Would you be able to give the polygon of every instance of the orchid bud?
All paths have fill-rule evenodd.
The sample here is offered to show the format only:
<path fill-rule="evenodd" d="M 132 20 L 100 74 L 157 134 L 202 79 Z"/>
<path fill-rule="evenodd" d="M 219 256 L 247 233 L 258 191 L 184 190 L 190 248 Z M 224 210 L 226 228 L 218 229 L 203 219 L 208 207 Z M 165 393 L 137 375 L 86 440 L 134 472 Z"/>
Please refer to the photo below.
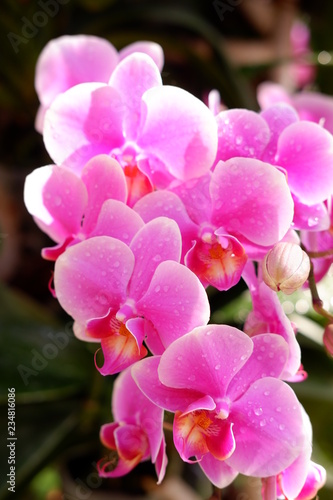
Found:
<path fill-rule="evenodd" d="M 333 325 L 332 323 L 327 325 L 324 331 L 323 338 L 323 343 L 328 354 L 333 357 Z"/>
<path fill-rule="evenodd" d="M 310 260 L 307 254 L 297 244 L 286 242 L 279 242 L 267 253 L 263 261 L 263 280 L 273 291 L 283 291 L 287 296 L 291 294 L 304 284 L 308 277 L 310 270 Z"/>

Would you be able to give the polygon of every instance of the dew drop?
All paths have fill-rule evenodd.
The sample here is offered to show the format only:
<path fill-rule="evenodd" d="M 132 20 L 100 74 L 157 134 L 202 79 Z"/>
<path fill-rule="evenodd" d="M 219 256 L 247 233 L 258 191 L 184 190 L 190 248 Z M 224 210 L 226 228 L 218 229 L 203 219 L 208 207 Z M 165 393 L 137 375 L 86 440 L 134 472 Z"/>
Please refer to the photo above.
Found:
<path fill-rule="evenodd" d="M 161 256 L 158 254 L 157 254 L 153 257 L 153 261 L 158 262 L 162 261 L 161 260 Z"/>
<path fill-rule="evenodd" d="M 156 294 L 157 293 L 160 291 L 161 287 L 158 285 L 157 285 L 154 290 L 155 290 Z"/>
<path fill-rule="evenodd" d="M 277 408 L 276 406 L 276 412 L 280 413 L 282 409 L 279 405 Z"/>
<path fill-rule="evenodd" d="M 267 396 L 269 396 L 270 392 L 271 391 L 266 390 L 268 391 L 264 391 L 264 395 Z"/>
<path fill-rule="evenodd" d="M 114 269 L 115 268 L 118 268 L 120 265 L 119 261 L 115 261 L 113 264 Z"/>
<path fill-rule="evenodd" d="M 266 420 L 264 419 L 262 419 L 259 424 L 261 426 L 259 427 L 264 427 L 266 424 Z"/>
<path fill-rule="evenodd" d="M 188 379 L 188 380 L 192 382 L 196 380 L 195 374 L 194 376 L 193 374 L 189 376 Z"/>
<path fill-rule="evenodd" d="M 220 366 L 222 365 L 219 364 L 215 365 L 214 369 L 215 367 L 215 370 L 218 370 L 222 367 Z"/>
<path fill-rule="evenodd" d="M 280 424 L 279 426 L 279 430 L 283 431 L 285 429 L 285 425 L 284 424 Z"/>
<path fill-rule="evenodd" d="M 260 407 L 256 408 L 254 410 L 255 415 L 259 416 L 263 413 L 263 409 Z"/>

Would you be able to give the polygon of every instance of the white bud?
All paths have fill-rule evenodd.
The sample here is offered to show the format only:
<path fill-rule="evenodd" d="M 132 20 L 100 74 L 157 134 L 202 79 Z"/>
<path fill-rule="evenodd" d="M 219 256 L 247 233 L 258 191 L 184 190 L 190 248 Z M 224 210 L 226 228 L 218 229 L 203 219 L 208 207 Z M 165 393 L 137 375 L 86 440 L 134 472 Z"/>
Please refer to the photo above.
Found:
<path fill-rule="evenodd" d="M 304 284 L 308 277 L 310 270 L 310 260 L 307 254 L 303 251 L 299 245 L 287 242 L 279 242 L 267 253 L 263 261 L 263 277 L 264 281 L 269 287 L 275 291 L 281 290 L 285 294 L 290 295 Z"/>

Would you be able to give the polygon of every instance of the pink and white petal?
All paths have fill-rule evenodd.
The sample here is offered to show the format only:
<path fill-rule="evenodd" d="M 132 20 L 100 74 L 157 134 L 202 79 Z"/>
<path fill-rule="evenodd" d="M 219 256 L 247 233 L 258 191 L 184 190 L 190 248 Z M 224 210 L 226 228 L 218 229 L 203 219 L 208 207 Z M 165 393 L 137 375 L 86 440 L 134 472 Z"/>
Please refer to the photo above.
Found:
<path fill-rule="evenodd" d="M 202 457 L 202 460 L 198 463 L 203 471 L 212 484 L 219 488 L 223 488 L 231 484 L 233 480 L 237 477 L 238 473 L 239 472 L 233 469 L 223 461 L 218 460 L 209 453 Z"/>
<path fill-rule="evenodd" d="M 100 211 L 96 226 L 91 233 L 90 236 L 110 236 L 118 239 L 129 245 L 136 234 L 144 225 L 144 223 L 139 215 L 124 203 L 120 201 L 110 199 L 110 200 L 105 201 Z"/>
<path fill-rule="evenodd" d="M 110 78 L 109 85 L 115 89 L 120 94 L 122 101 L 127 104 L 124 110 L 124 115 L 123 128 L 125 137 L 128 141 L 137 139 L 141 115 L 141 102 L 144 92 L 150 88 L 162 86 L 162 79 L 158 68 L 150 57 L 144 53 L 136 52 L 129 55 L 120 61 Z"/>
<path fill-rule="evenodd" d="M 35 85 L 38 96 L 42 104 L 48 106 L 57 95 L 80 83 L 87 82 L 102 82 L 107 83 L 111 74 L 118 62 L 118 55 L 116 50 L 111 43 L 104 39 L 95 36 L 83 35 L 78 35 L 70 36 L 66 35 L 49 41 L 40 54 L 36 66 Z"/>
<path fill-rule="evenodd" d="M 101 154 L 109 154 L 113 148 L 120 147 L 124 141 L 122 126 L 123 115 L 125 107 L 118 92 L 106 84 L 96 83 L 82 83 L 56 97 L 46 114 L 44 128 L 44 140 L 47 151 L 56 163 L 61 164 L 63 163 L 77 172 L 81 172 L 84 165 L 94 156 Z"/>
<path fill-rule="evenodd" d="M 195 327 L 207 324 L 210 314 L 210 309 L 207 295 L 204 288 L 197 277 L 188 268 L 174 261 L 164 261 L 157 268 L 152 278 L 147 291 L 137 302 L 137 308 L 138 314 L 143 316 L 153 324 L 165 348 L 178 338 L 192 330 Z"/>
<path fill-rule="evenodd" d="M 234 423 L 233 429 L 236 442 L 235 452 L 227 459 L 227 463 L 241 473 L 249 476 L 262 477 L 272 476 L 277 474 L 292 463 L 300 453 L 304 444 L 305 435 L 302 422 L 302 408 L 291 388 L 280 380 L 268 377 L 257 380 L 240 399 L 232 403 L 229 419 Z"/>
<path fill-rule="evenodd" d="M 149 41 L 138 41 L 128 45 L 119 51 L 119 59 L 121 60 L 134 52 L 138 52 L 146 54 L 151 57 L 157 66 L 160 71 L 162 71 L 164 64 L 164 53 L 162 47 L 157 43 Z"/>
<path fill-rule="evenodd" d="M 329 198 L 333 192 L 333 138 L 331 134 L 320 126 L 314 123 L 302 121 L 290 125 L 279 136 L 276 163 L 287 170 L 288 183 L 292 192 L 297 196 L 302 203 L 312 205 L 322 202 Z"/>
<path fill-rule="evenodd" d="M 211 192 L 213 203 L 213 212 L 212 221 L 219 227 L 232 234 L 240 234 L 254 243 L 266 246 L 273 244 L 282 239 L 290 227 L 293 217 L 293 201 L 284 174 L 271 165 L 252 158 L 234 158 L 225 162 L 218 162 L 212 177 Z"/>
<path fill-rule="evenodd" d="M 300 347 L 296 339 L 295 333 L 290 321 L 287 317 L 275 292 L 268 287 L 264 282 L 259 282 L 251 292 L 253 304 L 253 310 L 249 313 L 244 326 L 244 331 L 251 337 L 264 333 L 272 333 L 282 336 L 287 343 L 289 348 L 289 353 L 288 360 L 280 377 L 286 380 L 291 379 L 298 371 L 301 361 L 301 354 Z M 247 283 L 247 277 L 243 274 L 243 277 Z"/>
<path fill-rule="evenodd" d="M 293 225 L 295 229 L 309 231 L 323 231 L 329 229 L 330 225 L 330 218 L 325 203 L 320 203 L 312 205 L 302 204 L 294 195 L 294 214 Z"/>
<path fill-rule="evenodd" d="M 270 132 L 270 139 L 265 150 L 260 158 L 263 161 L 274 164 L 278 141 L 280 135 L 285 128 L 291 124 L 299 121 L 298 114 L 294 108 L 284 103 L 279 103 L 269 107 L 262 111 L 260 115 L 268 124 Z"/>
<path fill-rule="evenodd" d="M 116 422 L 125 421 L 132 422 L 141 427 L 149 438 L 149 434 L 153 435 L 160 434 L 155 444 L 150 447 L 154 449 L 153 455 L 156 456 L 158 452 L 157 449 L 159 447 L 162 437 L 162 432 L 163 410 L 151 402 L 143 393 L 139 388 L 133 378 L 131 373 L 133 366 L 122 371 L 116 379 L 113 387 L 112 398 L 112 413 Z"/>
<path fill-rule="evenodd" d="M 218 128 L 218 136 L 219 140 L 216 161 L 222 160 L 225 161 L 234 157 L 240 157 L 261 158 L 262 154 L 270 140 L 270 130 L 265 120 L 256 112 L 244 109 L 233 109 L 220 112 L 216 117 Z"/>
<path fill-rule="evenodd" d="M 135 265 L 132 277 L 129 286 L 129 294 L 132 299 L 139 299 L 146 292 L 149 286 L 156 269 L 161 262 L 168 260 L 179 262 L 181 255 L 181 234 L 177 223 L 172 219 L 165 217 L 159 217 L 150 221 L 138 231 L 130 243 L 130 247 L 135 257 Z"/>
<path fill-rule="evenodd" d="M 158 480 L 157 484 L 161 484 L 165 476 L 167 464 L 168 464 L 168 459 L 166 453 L 166 446 L 164 434 L 163 435 L 162 440 L 158 454 L 155 460 L 152 457 L 152 463 L 155 463 L 155 468 L 158 479 Z"/>
<path fill-rule="evenodd" d="M 318 92 L 300 92 L 293 95 L 293 105 L 297 110 L 301 119 L 304 120 L 308 120 L 320 124 L 331 133 L 333 133 L 333 100 L 331 96 L 325 95 Z"/>
<path fill-rule="evenodd" d="M 105 236 L 100 236 L 83 241 L 67 249 L 57 260 L 55 265 L 54 282 L 57 297 L 61 305 L 75 320 L 82 322 L 103 316 L 111 309 L 116 311 L 125 298 L 127 286 L 134 267 L 134 256 L 128 246 L 122 242 L 113 238 Z"/>
<path fill-rule="evenodd" d="M 212 202 L 210 192 L 210 185 L 212 173 L 210 172 L 205 175 L 197 179 L 193 179 L 186 182 L 181 183 L 169 189 L 180 198 L 184 205 L 190 218 L 195 223 L 199 225 L 203 223 L 207 223 L 211 220 Z"/>
<path fill-rule="evenodd" d="M 87 332 L 85 323 L 80 323 L 76 321 L 74 321 L 73 326 L 73 332 L 75 336 L 75 337 L 82 341 L 94 343 L 100 343 L 100 339 L 98 338 L 92 338 Z"/>
<path fill-rule="evenodd" d="M 46 106 L 40 105 L 37 111 L 35 118 L 35 130 L 41 134 L 43 133 L 44 121 L 46 112 L 48 108 Z"/>
<path fill-rule="evenodd" d="M 161 408 L 173 412 L 178 411 L 185 411 L 189 405 L 202 397 L 202 394 L 196 390 L 180 389 L 176 389 L 172 387 L 168 387 L 161 382 L 158 375 L 158 367 L 160 360 L 160 356 L 153 356 L 141 360 L 132 366 L 131 369 L 132 376 L 138 386 L 145 396 L 153 403 Z"/>
<path fill-rule="evenodd" d="M 173 219 L 177 224 L 180 230 L 182 238 L 182 257 L 184 257 L 185 253 L 192 247 L 192 242 L 197 236 L 198 229 L 197 225 L 192 222 L 187 213 L 185 206 L 178 196 L 174 192 L 160 190 L 146 195 L 137 202 L 133 208 L 142 218 L 146 223 L 155 218 L 163 216 Z"/>
<path fill-rule="evenodd" d="M 87 202 L 87 192 L 84 185 L 79 177 L 66 168 L 54 165 L 48 165 L 35 170 L 26 177 L 24 189 L 24 201 L 27 209 L 34 218 L 38 226 L 52 238 L 57 242 L 63 242 L 65 239 L 74 235 L 80 230 L 82 219 Z"/>
<path fill-rule="evenodd" d="M 229 384 L 238 371 L 242 368 L 252 353 L 253 343 L 249 337 L 238 329 L 225 325 L 209 325 L 196 328 L 193 331 L 173 342 L 162 355 L 158 371 L 161 382 L 168 386 L 183 389 L 192 389 L 217 399 L 225 396 Z"/>
<path fill-rule="evenodd" d="M 81 178 L 86 187 L 88 194 L 88 204 L 83 223 L 83 226 L 86 233 L 91 232 L 96 222 L 102 206 L 104 202 L 109 199 L 114 199 L 125 203 L 127 198 L 127 188 L 126 179 L 122 168 L 116 160 L 107 155 L 99 155 L 89 160 L 84 167 L 81 174 Z"/>
<path fill-rule="evenodd" d="M 104 358 L 104 362 L 102 366 L 98 366 L 97 357 L 98 351 L 96 352 L 95 359 L 95 366 L 102 375 L 112 375 L 120 372 L 133 364 L 147 355 L 147 349 L 143 346 L 138 346 L 136 339 L 131 334 L 125 335 L 111 335 L 101 339 L 101 347 Z"/>
<path fill-rule="evenodd" d="M 237 400 L 241 395 L 245 393 L 252 383 L 261 378 L 269 376 L 279 378 L 282 373 L 289 356 L 289 350 L 287 342 L 279 335 L 273 334 L 261 334 L 252 337 L 253 345 L 253 350 L 252 354 L 243 367 L 239 370 L 230 383 L 228 387 L 228 396 L 233 400 Z M 269 394 L 264 395 L 269 396 Z"/>
<path fill-rule="evenodd" d="M 166 170 L 176 178 L 183 181 L 202 176 L 209 171 L 215 159 L 217 148 L 217 127 L 214 116 L 202 102 L 191 94 L 181 88 L 170 86 L 150 88 L 143 96 L 143 103 L 141 127 L 138 144 L 144 151 L 148 158 L 150 154 L 156 156 L 165 166 Z"/>
<path fill-rule="evenodd" d="M 259 104 L 262 109 L 265 109 L 275 104 L 282 103 L 286 103 L 292 106 L 293 104 L 293 100 L 289 94 L 282 85 L 277 84 L 269 81 L 265 81 L 258 85 L 257 90 L 257 97 Z"/>

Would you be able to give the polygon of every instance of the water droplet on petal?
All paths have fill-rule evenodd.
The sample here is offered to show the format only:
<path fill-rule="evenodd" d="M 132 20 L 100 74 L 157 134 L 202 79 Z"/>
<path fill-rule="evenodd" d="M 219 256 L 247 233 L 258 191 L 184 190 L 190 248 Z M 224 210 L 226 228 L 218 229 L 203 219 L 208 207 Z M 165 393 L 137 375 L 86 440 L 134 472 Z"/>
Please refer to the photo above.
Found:
<path fill-rule="evenodd" d="M 262 419 L 259 424 L 261 426 L 259 427 L 264 427 L 266 424 L 266 420 L 264 419 Z"/>
<path fill-rule="evenodd" d="M 283 431 L 285 429 L 285 425 L 284 424 L 280 424 L 279 426 L 279 430 Z"/>
<path fill-rule="evenodd" d="M 214 369 L 215 367 L 215 370 L 218 370 L 222 367 L 220 366 L 222 365 L 219 364 L 215 365 Z"/>

